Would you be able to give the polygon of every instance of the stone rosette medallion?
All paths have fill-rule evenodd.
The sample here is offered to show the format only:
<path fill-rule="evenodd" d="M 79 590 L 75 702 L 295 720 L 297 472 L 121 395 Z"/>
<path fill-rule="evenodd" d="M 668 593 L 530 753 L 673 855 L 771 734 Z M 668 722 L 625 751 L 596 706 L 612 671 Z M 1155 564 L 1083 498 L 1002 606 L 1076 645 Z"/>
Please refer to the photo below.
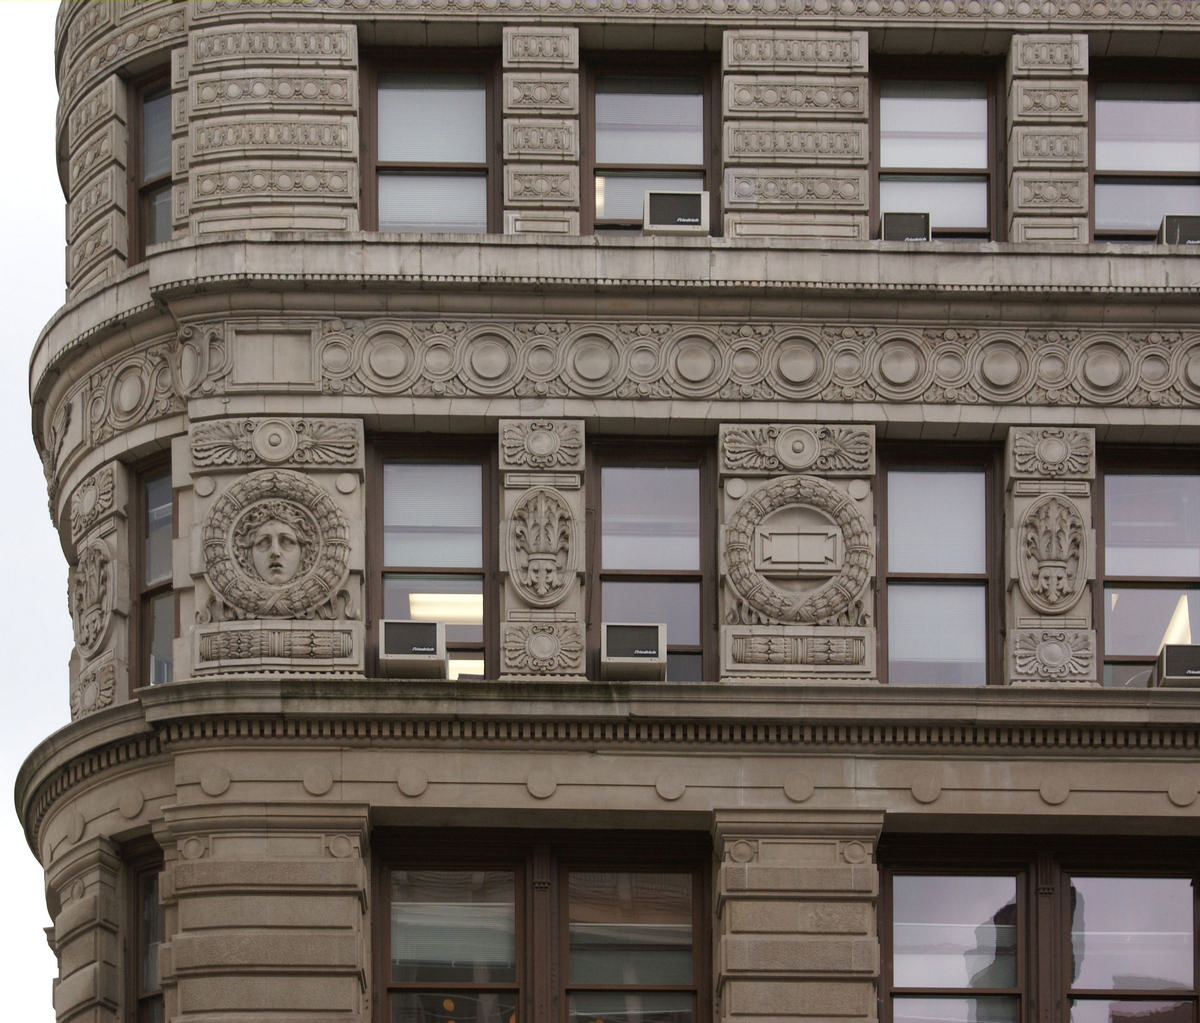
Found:
<path fill-rule="evenodd" d="M 335 617 L 333 605 L 348 576 L 350 548 L 348 519 L 324 490 L 303 475 L 283 468 L 252 473 L 231 486 L 216 502 L 206 517 L 202 540 L 206 581 L 229 613 L 220 617 L 295 619 Z M 276 521 L 288 524 L 300 546 L 299 564 L 289 579 L 273 584 L 255 570 L 250 552 L 250 540 L 265 524 Z"/>

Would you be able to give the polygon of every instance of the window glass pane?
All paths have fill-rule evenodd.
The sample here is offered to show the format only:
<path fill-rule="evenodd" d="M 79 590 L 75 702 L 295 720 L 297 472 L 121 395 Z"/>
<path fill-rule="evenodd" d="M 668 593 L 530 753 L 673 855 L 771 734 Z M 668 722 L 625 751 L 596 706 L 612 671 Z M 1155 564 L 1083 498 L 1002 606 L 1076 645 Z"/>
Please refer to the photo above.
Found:
<path fill-rule="evenodd" d="M 571 984 L 663 986 L 689 985 L 693 982 L 692 955 L 692 880 L 688 874 L 631 873 L 625 872 L 599 873 L 571 872 L 568 882 L 569 980 Z"/>
<path fill-rule="evenodd" d="M 703 681 L 703 658 L 701 653 L 690 653 L 668 652 L 667 660 L 666 681 Z"/>
<path fill-rule="evenodd" d="M 391 619 L 445 622 L 447 643 L 481 643 L 483 638 L 483 580 L 481 576 L 455 575 L 408 575 L 390 574 L 384 576 L 384 619 Z"/>
<path fill-rule="evenodd" d="M 698 570 L 700 565 L 699 520 L 699 470 L 694 468 L 635 467 L 605 467 L 601 469 L 602 551 L 601 564 L 604 569 L 665 570 Z"/>
<path fill-rule="evenodd" d="M 882 166 L 904 168 L 988 168 L 988 132 L 987 89 L 986 82 L 890 81 L 882 83 L 880 97 L 880 153 Z"/>
<path fill-rule="evenodd" d="M 929 213 L 931 230 L 986 230 L 988 226 L 987 183 L 985 178 L 926 175 L 922 176 L 880 176 L 880 212 L 906 212 Z"/>
<path fill-rule="evenodd" d="M 451 163 L 486 163 L 486 107 L 484 77 L 478 74 L 405 74 L 382 74 L 379 79 L 378 108 L 378 160 L 384 162 Z"/>
<path fill-rule="evenodd" d="M 158 991 L 161 986 L 159 979 L 159 953 L 162 940 L 162 917 L 158 894 L 158 872 L 149 872 L 139 876 L 139 895 L 141 915 L 139 934 L 140 950 L 138 972 L 138 995 L 144 995 Z"/>
<path fill-rule="evenodd" d="M 1095 186 L 1095 228 L 1097 232 L 1136 231 L 1157 231 L 1165 214 L 1200 215 L 1200 182 L 1105 181 L 1097 180 Z"/>
<path fill-rule="evenodd" d="M 170 472 L 163 472 L 145 480 L 143 485 L 146 513 L 144 559 L 144 584 L 151 585 L 170 580 L 172 576 L 171 554 L 172 534 L 172 496 Z"/>
<path fill-rule="evenodd" d="M 440 992 L 401 992 L 391 994 L 389 1002 L 391 1023 L 518 1023 L 516 993 L 511 991 L 489 992 L 471 990 L 452 989 Z"/>
<path fill-rule="evenodd" d="M 693 996 L 688 993 L 671 993 L 606 991 L 602 992 L 575 992 L 568 996 L 568 1009 L 570 1023 L 664 1023 L 692 1023 L 694 1018 Z"/>
<path fill-rule="evenodd" d="M 893 684 L 986 685 L 985 589 L 981 586 L 913 585 L 891 584 L 887 590 L 889 670 L 888 681 Z"/>
<path fill-rule="evenodd" d="M 1153 664 L 1141 663 L 1109 663 L 1104 665 L 1102 683 L 1105 686 L 1117 688 L 1148 688 L 1154 672 Z"/>
<path fill-rule="evenodd" d="M 1071 939 L 1073 987 L 1080 989 L 1129 989 L 1148 990 L 1192 987 L 1193 980 L 1193 896 L 1191 880 L 1181 878 L 1088 877 L 1073 879 Z"/>
<path fill-rule="evenodd" d="M 1194 636 L 1200 642 L 1200 588 L 1156 588 L 1106 587 L 1104 593 L 1105 655 L 1154 658 L 1164 643 L 1191 644 Z"/>
<path fill-rule="evenodd" d="M 985 475 L 981 471 L 941 472 L 890 471 L 887 478 L 888 526 L 888 569 L 893 572 L 934 573 L 984 573 L 986 561 L 985 522 Z"/>
<path fill-rule="evenodd" d="M 175 625 L 174 592 L 166 592 L 152 598 L 149 604 L 150 654 L 149 676 L 148 683 L 154 685 L 171 683 L 173 675 L 173 644 Z"/>
<path fill-rule="evenodd" d="M 482 466 L 466 464 L 410 464 L 392 463 L 384 466 L 384 561 L 389 566 L 477 568 L 482 565 Z"/>
<path fill-rule="evenodd" d="M 146 182 L 170 173 L 170 93 L 164 90 L 144 98 L 142 109 L 142 181 Z"/>
<path fill-rule="evenodd" d="M 485 233 L 487 229 L 486 177 L 479 175 L 381 174 L 378 179 L 379 231 L 413 231 L 461 233 Z"/>
<path fill-rule="evenodd" d="M 146 244 L 151 245 L 171 240 L 173 231 L 171 189 L 169 185 L 146 194 L 143 198 L 147 237 Z"/>
<path fill-rule="evenodd" d="M 596 162 L 602 164 L 699 165 L 703 163 L 703 100 L 700 79 L 663 77 L 602 77 L 596 81 Z"/>
<path fill-rule="evenodd" d="M 698 645 L 700 641 L 699 619 L 700 587 L 699 582 L 651 582 L 607 581 L 601 585 L 601 598 L 604 620 L 610 622 L 667 624 L 667 645 Z"/>
<path fill-rule="evenodd" d="M 515 875 L 508 871 L 393 871 L 391 893 L 391 979 L 395 982 L 436 983 L 501 983 L 515 981 Z M 437 1018 L 454 1019 L 456 1010 L 448 1010 Z"/>
<path fill-rule="evenodd" d="M 1140 82 L 1135 84 L 1101 83 L 1095 87 L 1096 170 L 1171 172 L 1200 172 L 1200 88 L 1193 84 Z"/>
<path fill-rule="evenodd" d="M 893 1023 L 1016 1023 L 1018 1016 L 1018 1000 L 1014 997 L 991 996 L 970 998 L 942 997 L 909 997 L 895 998 L 893 1002 Z"/>
<path fill-rule="evenodd" d="M 663 174 L 659 175 L 615 173 L 598 173 L 595 180 L 596 202 L 596 219 L 643 221 L 643 208 L 645 192 L 651 191 L 697 192 L 703 190 L 704 183 L 703 174 Z"/>
<path fill-rule="evenodd" d="M 1016 878 L 1009 876 L 896 876 L 893 882 L 893 980 L 896 987 L 953 988 L 1007 988 L 1016 986 L 1017 936 Z"/>
<path fill-rule="evenodd" d="M 1174 475 L 1108 474 L 1104 480 L 1105 575 L 1110 576 L 1159 577 L 1200 577 L 1200 476 Z"/>
<path fill-rule="evenodd" d="M 1070 1023 L 1195 1023 L 1195 1005 L 1190 1002 L 1134 1001 L 1125 1000 L 1081 999 L 1071 1001 Z"/>

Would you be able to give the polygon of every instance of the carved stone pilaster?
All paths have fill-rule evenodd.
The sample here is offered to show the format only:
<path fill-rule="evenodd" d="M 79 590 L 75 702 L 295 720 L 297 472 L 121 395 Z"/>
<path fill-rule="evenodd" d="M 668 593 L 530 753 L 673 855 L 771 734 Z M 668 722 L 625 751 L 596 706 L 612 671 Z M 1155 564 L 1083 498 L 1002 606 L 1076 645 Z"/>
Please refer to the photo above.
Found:
<path fill-rule="evenodd" d="M 1092 524 L 1091 494 L 1095 471 L 1095 439 L 1091 429 L 1047 427 L 1012 427 L 1006 449 L 1007 647 L 1006 669 L 1010 685 L 1094 684 L 1097 677 L 1097 654 L 1090 596 L 1095 574 L 1095 539 Z"/>
<path fill-rule="evenodd" d="M 785 424 L 725 424 L 720 431 L 720 474 L 722 483 L 721 578 L 721 659 L 723 679 L 784 677 L 869 682 L 875 677 L 872 595 L 874 587 L 874 529 L 870 490 L 875 468 L 874 431 L 868 426 Z"/>
<path fill-rule="evenodd" d="M 359 674 L 363 671 L 364 467 L 362 423 L 356 420 L 297 417 L 244 417 L 193 423 L 186 448 L 191 487 L 179 504 L 195 534 L 190 569 L 195 589 L 181 596 L 181 621 L 190 624 L 186 645 L 193 675 L 262 671 Z"/>
<path fill-rule="evenodd" d="M 866 33 L 757 29 L 727 29 L 723 42 L 723 195 L 725 234 L 731 237 L 865 238 L 867 234 L 867 90 L 868 51 Z"/>
<path fill-rule="evenodd" d="M 573 420 L 526 419 L 499 422 L 503 520 L 501 535 L 500 566 L 504 582 L 500 672 L 502 677 L 547 677 L 581 679 L 585 677 L 584 600 L 582 585 L 584 570 L 584 423 Z"/>
<path fill-rule="evenodd" d="M 580 231 L 579 54 L 578 29 L 573 26 L 522 26 L 503 29 L 503 57 L 505 72 L 505 96 L 503 125 L 505 234 L 534 233 L 576 234 Z"/>
<path fill-rule="evenodd" d="M 1011 40 L 1007 72 L 1009 101 L 1006 106 L 1008 121 L 1009 238 L 1015 241 L 1087 241 L 1088 190 L 1087 185 L 1088 121 L 1087 108 L 1088 39 L 1086 35 L 1054 34 L 1017 34 Z"/>

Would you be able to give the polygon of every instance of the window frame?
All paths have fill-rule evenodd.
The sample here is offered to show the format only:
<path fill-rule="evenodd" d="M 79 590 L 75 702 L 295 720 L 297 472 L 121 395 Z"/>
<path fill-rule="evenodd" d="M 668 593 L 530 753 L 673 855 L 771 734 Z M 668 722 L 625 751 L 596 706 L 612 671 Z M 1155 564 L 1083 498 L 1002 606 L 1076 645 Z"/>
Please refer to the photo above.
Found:
<path fill-rule="evenodd" d="M 965 585 L 981 585 L 985 592 L 984 650 L 985 686 L 1005 684 L 1000 627 L 1004 621 L 1002 569 L 1003 529 L 998 507 L 1002 451 L 989 447 L 905 444 L 882 447 L 879 452 L 876 518 L 879 536 L 877 606 L 878 677 L 881 683 L 888 684 L 890 672 L 888 590 L 891 583 L 915 585 L 948 585 L 958 581 Z M 984 572 L 978 573 L 894 572 L 889 567 L 889 523 L 888 478 L 891 471 L 942 473 L 978 471 L 983 473 Z M 974 684 L 961 684 L 945 688 L 981 688 Z"/>
<path fill-rule="evenodd" d="M 709 194 L 709 237 L 721 236 L 719 143 L 720 133 L 720 75 L 715 56 L 706 53 L 674 54 L 652 51 L 640 53 L 624 53 L 618 59 L 609 53 L 585 53 L 581 59 L 582 96 L 580 113 L 581 151 L 581 233 L 586 234 L 623 234 L 633 237 L 642 237 L 642 221 L 607 220 L 598 222 L 596 216 L 596 177 L 598 171 L 629 172 L 666 175 L 702 172 L 702 189 Z M 701 165 L 601 164 L 596 160 L 596 79 L 607 77 L 670 78 L 700 78 L 702 99 L 703 161 Z"/>
<path fill-rule="evenodd" d="M 122 848 L 126 889 L 123 951 L 124 955 L 125 1023 L 159 1023 L 163 1018 L 163 991 L 160 971 L 153 984 L 143 986 L 142 953 L 146 935 L 143 892 L 143 882 L 154 877 L 160 945 L 165 941 L 163 905 L 158 877 L 164 866 L 163 852 L 154 841 L 148 837 L 132 841 Z"/>
<path fill-rule="evenodd" d="M 173 225 L 165 238 L 152 242 L 149 237 L 150 207 L 157 194 L 166 193 L 170 210 L 173 181 L 173 160 L 170 106 L 172 93 L 168 68 L 159 68 L 131 83 L 131 107 L 130 118 L 132 122 L 128 160 L 129 187 L 130 197 L 128 206 L 129 238 L 127 263 L 131 265 L 144 261 L 150 245 L 168 241 L 173 235 Z M 144 158 L 146 137 L 145 105 L 149 101 L 163 96 L 167 97 L 169 110 L 167 128 L 168 164 L 167 171 L 152 178 L 145 178 Z"/>
<path fill-rule="evenodd" d="M 485 178 L 486 234 L 497 234 L 503 231 L 503 191 L 501 149 L 502 125 L 500 103 L 500 72 L 498 55 L 463 49 L 432 50 L 426 48 L 368 52 L 362 59 L 360 162 L 362 169 L 360 214 L 364 230 L 380 231 L 378 179 L 385 173 L 406 174 L 441 172 L 455 176 L 481 176 Z M 379 156 L 379 89 L 381 77 L 391 73 L 434 74 L 479 74 L 484 78 L 485 98 L 485 161 L 480 164 L 456 164 L 440 162 L 380 161 Z"/>
<path fill-rule="evenodd" d="M 601 593 L 604 582 L 660 582 L 695 581 L 699 586 L 699 644 L 673 644 L 667 635 L 667 653 L 700 653 L 702 679 L 714 679 L 718 676 L 717 647 L 717 595 L 715 451 L 710 443 L 687 441 L 657 441 L 637 437 L 594 439 L 588 447 L 587 477 L 588 563 L 586 605 L 589 678 L 599 678 L 602 622 L 626 620 L 620 617 L 605 617 Z M 698 470 L 699 560 L 697 570 L 655 569 L 646 570 L 605 569 L 602 562 L 603 510 L 601 492 L 602 469 L 610 468 L 694 468 Z"/>
<path fill-rule="evenodd" d="M 1195 462 L 1195 452 L 1185 449 L 1133 448 L 1121 447 L 1102 451 L 1098 459 L 1094 495 L 1096 546 L 1096 583 L 1093 594 L 1093 620 L 1097 638 L 1100 684 L 1105 687 L 1130 688 L 1148 687 L 1152 677 L 1156 655 L 1149 658 L 1107 653 L 1106 616 L 1106 593 L 1110 583 L 1126 589 L 1194 588 L 1200 592 L 1200 574 L 1193 576 L 1120 575 L 1108 571 L 1106 552 L 1107 534 L 1106 481 L 1109 476 L 1175 476 L 1200 478 L 1200 463 Z M 1132 686 L 1127 682 L 1119 684 L 1106 681 L 1109 665 L 1141 666 L 1146 676 L 1145 685 Z"/>
<path fill-rule="evenodd" d="M 391 871 L 396 870 L 515 870 L 517 877 L 516 916 L 518 1019 L 530 1023 L 555 1023 L 566 1018 L 568 982 L 567 873 L 573 870 L 688 873 L 693 877 L 692 942 L 695 1023 L 713 1023 L 711 991 L 712 977 L 712 845 L 707 833 L 621 830 L 603 832 L 460 828 L 378 828 L 370 840 L 374 854 L 374 890 L 381 893 L 373 908 L 375 997 L 374 1023 L 390 1023 L 390 993 L 400 987 L 391 981 Z"/>
<path fill-rule="evenodd" d="M 915 63 L 910 60 L 892 60 L 881 57 L 873 60 L 870 97 L 871 139 L 870 208 L 873 212 L 871 238 L 882 238 L 881 178 L 890 176 L 914 178 L 925 176 L 970 179 L 985 178 L 987 224 L 985 228 L 938 228 L 933 225 L 933 210 L 896 211 L 901 212 L 929 212 L 931 216 L 930 239 L 992 241 L 1005 241 L 1007 199 L 1006 195 L 1003 68 L 997 59 L 981 57 L 972 59 L 958 58 Z M 986 86 L 988 159 L 984 168 L 902 167 L 884 167 L 882 163 L 882 137 L 881 96 L 883 83 L 896 81 L 937 83 L 982 82 Z"/>
<path fill-rule="evenodd" d="M 1101 58 L 1091 61 L 1088 82 L 1088 166 L 1090 171 L 1088 183 L 1088 222 L 1093 242 L 1155 243 L 1158 235 L 1158 224 L 1151 230 L 1096 230 L 1096 184 L 1108 181 L 1128 184 L 1151 183 L 1192 183 L 1200 192 L 1200 166 L 1192 171 L 1120 171 L 1100 170 L 1097 165 L 1097 146 L 1099 142 L 1099 124 L 1096 112 L 1098 85 L 1189 84 L 1196 86 L 1200 103 L 1200 62 L 1183 60 L 1174 61 L 1105 60 Z M 1162 215 L 1187 212 L 1167 210 Z"/>
<path fill-rule="evenodd" d="M 380 621 L 384 620 L 384 580 L 387 575 L 408 574 L 482 576 L 483 600 L 482 646 L 485 678 L 497 678 L 499 671 L 499 626 L 500 584 L 498 557 L 500 510 L 497 490 L 498 454 L 494 439 L 484 437 L 431 437 L 424 435 L 395 435 L 375 440 L 372 446 L 370 478 L 373 496 L 370 513 L 373 523 L 369 530 L 369 564 L 377 567 L 368 574 L 368 602 L 370 627 L 368 641 L 368 669 L 379 677 Z M 397 463 L 429 465 L 477 465 L 481 467 L 481 539 L 483 563 L 478 570 L 455 567 L 442 569 L 428 566 L 390 566 L 385 561 L 385 521 L 384 465 Z M 475 644 L 457 643 L 447 640 L 447 654 L 459 649 L 479 649 Z"/>
<path fill-rule="evenodd" d="M 1076 877 L 1178 878 L 1192 881 L 1192 987 L 1188 989 L 1135 989 L 1139 1001 L 1191 1001 L 1193 1023 L 1200 1017 L 1200 847 L 1195 839 L 1156 836 L 1153 855 L 1148 861 L 1144 839 L 1105 836 L 1102 843 L 1089 836 L 940 835 L 890 834 L 882 836 L 877 853 L 881 871 L 879 925 L 881 951 L 879 1023 L 894 1023 L 894 998 L 907 992 L 894 984 L 894 880 L 896 876 L 984 876 L 1008 872 L 1017 875 L 1018 1020 L 1042 1019 L 1050 1006 L 1068 1007 L 1073 994 L 1079 992 L 1068 973 L 1072 959 L 1071 881 Z M 1133 989 L 1114 989 L 1103 993 L 1115 999 L 1132 993 Z M 975 990 L 970 988 L 945 989 L 947 993 Z"/>
<path fill-rule="evenodd" d="M 162 683 L 154 683 L 153 657 L 154 621 L 153 608 L 158 599 L 171 595 L 173 625 L 172 641 L 180 635 L 179 606 L 173 587 L 173 549 L 170 556 L 170 571 L 165 579 L 147 582 L 146 576 L 148 568 L 146 548 L 150 536 L 148 487 L 152 482 L 165 479 L 171 491 L 171 515 L 170 532 L 171 548 L 178 537 L 178 496 L 173 484 L 171 463 L 168 459 L 157 459 L 145 465 L 136 473 L 131 528 L 131 580 L 136 614 L 131 624 L 131 690 L 157 684 L 170 684 L 173 680 L 174 657 L 171 658 L 172 677 Z"/>

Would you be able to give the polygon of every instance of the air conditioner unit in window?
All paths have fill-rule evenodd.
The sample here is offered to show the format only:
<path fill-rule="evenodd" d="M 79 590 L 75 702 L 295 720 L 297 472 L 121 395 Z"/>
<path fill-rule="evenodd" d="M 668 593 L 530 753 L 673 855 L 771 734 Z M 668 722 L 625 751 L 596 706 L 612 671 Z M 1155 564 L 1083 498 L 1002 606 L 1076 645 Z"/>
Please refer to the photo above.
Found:
<path fill-rule="evenodd" d="M 643 234 L 648 235 L 674 235 L 685 234 L 708 235 L 710 226 L 709 197 L 708 191 L 684 192 L 649 191 L 645 193 L 643 207 Z"/>
<path fill-rule="evenodd" d="M 1166 644 L 1160 650 L 1153 673 L 1153 685 L 1163 687 L 1200 687 L 1200 646 Z"/>
<path fill-rule="evenodd" d="M 606 681 L 660 681 L 666 678 L 666 624 L 644 624 L 603 622 L 601 634 L 600 678 Z"/>
<path fill-rule="evenodd" d="M 882 241 L 929 241 L 931 237 L 930 213 L 911 213 L 890 212 L 882 214 Z"/>
<path fill-rule="evenodd" d="M 1183 245 L 1200 245 L 1200 216 L 1192 215 L 1166 215 L 1162 220 L 1157 240 L 1160 244 Z"/>
<path fill-rule="evenodd" d="M 380 672 L 384 677 L 403 678 L 448 678 L 449 669 L 445 643 L 445 626 L 443 622 L 404 620 L 382 620 L 380 624 L 380 649 L 379 654 Z"/>

